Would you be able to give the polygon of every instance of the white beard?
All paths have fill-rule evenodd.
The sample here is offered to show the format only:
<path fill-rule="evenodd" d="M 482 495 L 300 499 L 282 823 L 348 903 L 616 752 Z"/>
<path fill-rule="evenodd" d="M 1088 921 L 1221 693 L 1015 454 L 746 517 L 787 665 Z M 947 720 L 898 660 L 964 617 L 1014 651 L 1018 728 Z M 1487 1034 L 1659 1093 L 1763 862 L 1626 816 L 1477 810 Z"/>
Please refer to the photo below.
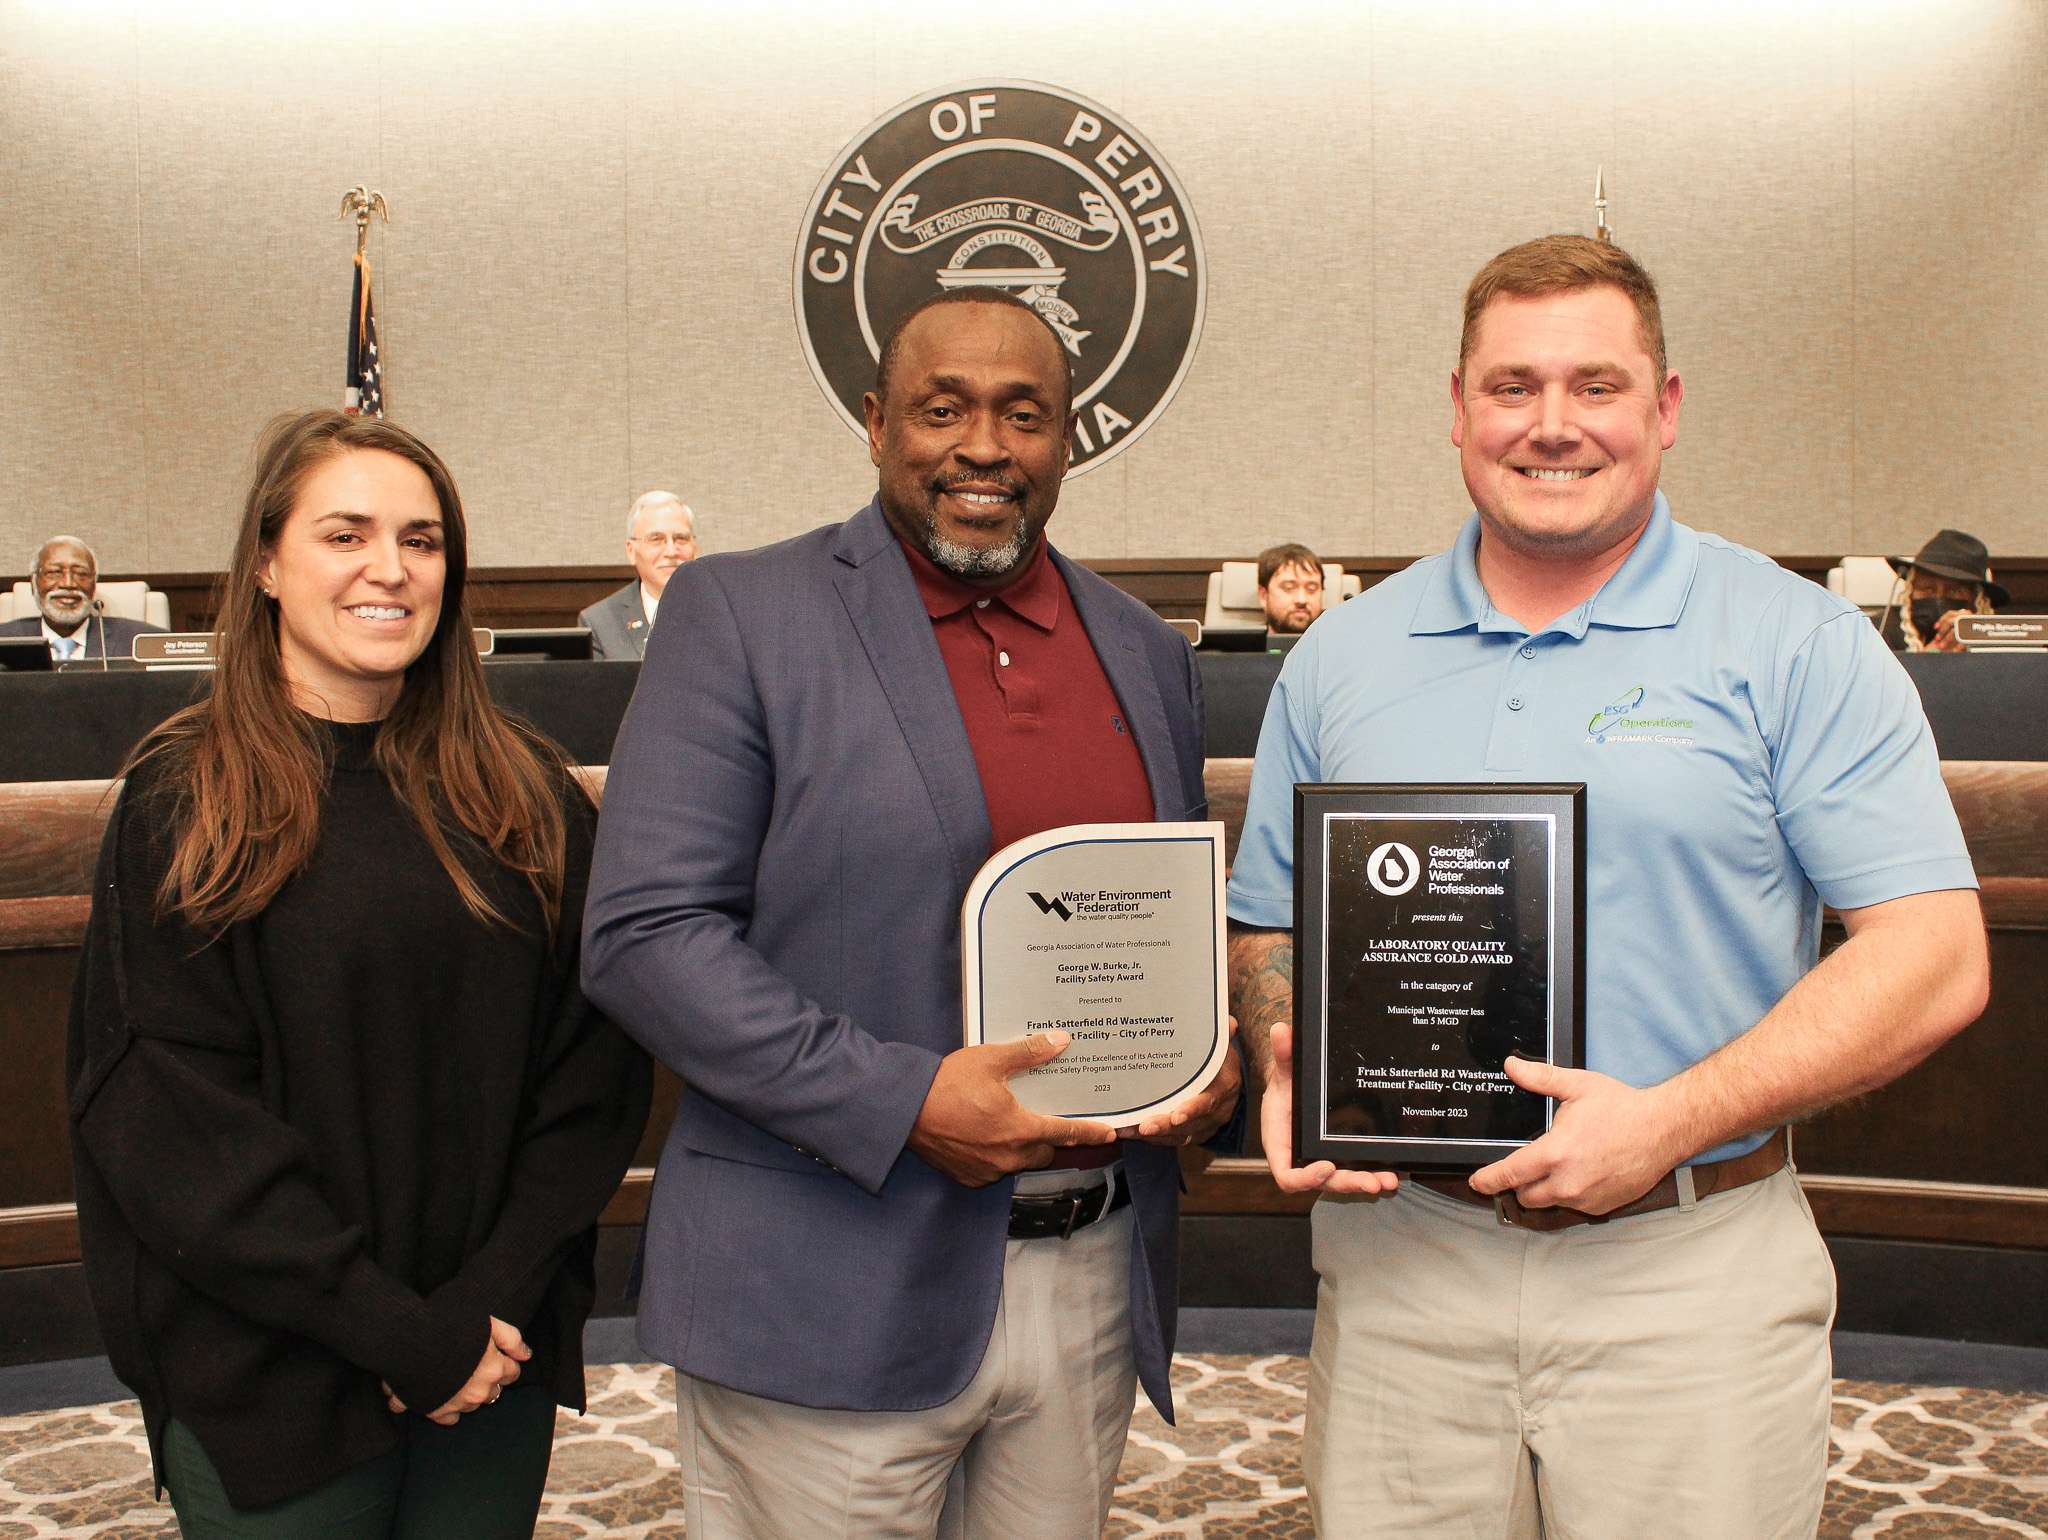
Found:
<path fill-rule="evenodd" d="M 74 628 L 85 620 L 91 613 L 90 600 L 83 601 L 74 608 L 62 607 L 51 602 L 48 596 L 38 598 L 37 607 L 43 617 L 53 628 L 61 631 Z"/>

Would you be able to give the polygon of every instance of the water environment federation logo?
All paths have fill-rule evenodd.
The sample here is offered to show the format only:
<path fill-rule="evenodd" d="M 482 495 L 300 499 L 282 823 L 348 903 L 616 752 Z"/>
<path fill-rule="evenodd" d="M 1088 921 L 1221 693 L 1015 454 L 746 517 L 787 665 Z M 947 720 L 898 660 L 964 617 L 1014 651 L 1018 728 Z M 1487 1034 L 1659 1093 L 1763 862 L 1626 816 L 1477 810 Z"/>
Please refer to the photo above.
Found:
<path fill-rule="evenodd" d="M 906 101 L 861 132 L 834 161 L 811 200 L 795 255 L 796 319 L 805 354 L 825 395 L 848 426 L 865 437 L 861 398 L 872 386 L 881 340 L 899 317 L 930 294 L 972 285 L 989 285 L 1021 298 L 1043 316 L 1065 347 L 1079 414 L 1068 475 L 1078 475 L 1121 452 L 1163 414 L 1192 362 L 1204 314 L 1206 266 L 1194 217 L 1172 172 L 1139 132 L 1100 104 L 1050 85 L 999 79 L 956 85 Z"/>

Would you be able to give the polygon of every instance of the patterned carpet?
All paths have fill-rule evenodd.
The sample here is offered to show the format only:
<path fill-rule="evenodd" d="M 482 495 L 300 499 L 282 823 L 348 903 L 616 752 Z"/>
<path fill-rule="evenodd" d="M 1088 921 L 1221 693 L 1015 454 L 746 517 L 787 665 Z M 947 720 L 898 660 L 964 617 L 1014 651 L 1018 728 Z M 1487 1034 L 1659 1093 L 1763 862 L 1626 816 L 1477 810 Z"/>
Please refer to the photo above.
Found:
<path fill-rule="evenodd" d="M 1979 1391 L 1837 1382 L 1826 1540 L 2048 1539 L 2048 1398 Z M 1120 1540 L 1308 1540 L 1312 1534 L 1296 1461 L 1307 1364 L 1293 1357 L 1182 1356 L 1175 1367 L 1184 1414 L 1180 1429 L 1168 1428 L 1145 1408 L 1134 1422 L 1108 1535 Z M 146 1446 L 132 1401 L 0 1420 L 0 1540 L 166 1540 L 178 1533 L 168 1509 L 150 1498 Z M 587 1417 L 562 1416 L 539 1540 L 683 1540 L 682 1507 L 674 1470 L 671 1380 L 659 1366 L 617 1365 L 591 1370 L 592 1406 Z"/>

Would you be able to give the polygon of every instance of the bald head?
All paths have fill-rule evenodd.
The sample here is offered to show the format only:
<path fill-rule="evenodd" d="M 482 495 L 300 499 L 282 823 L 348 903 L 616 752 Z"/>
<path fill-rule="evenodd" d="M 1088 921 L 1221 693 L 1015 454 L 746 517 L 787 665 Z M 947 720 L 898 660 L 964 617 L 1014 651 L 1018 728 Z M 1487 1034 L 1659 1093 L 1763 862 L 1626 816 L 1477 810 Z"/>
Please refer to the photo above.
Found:
<path fill-rule="evenodd" d="M 897 321 L 883 340 L 877 366 L 875 396 L 886 405 L 892 376 L 896 371 L 905 339 L 912 329 L 926 327 L 933 312 L 945 313 L 957 306 L 995 306 L 1009 308 L 1031 318 L 1049 346 L 1051 363 L 1067 384 L 1066 396 L 1058 408 L 1062 417 L 1071 406 L 1072 378 L 1061 341 L 1045 318 L 1033 307 L 1008 292 L 989 286 L 973 286 L 941 291 L 920 302 Z"/>
<path fill-rule="evenodd" d="M 1056 504 L 1068 458 L 1069 380 L 1062 350 L 1037 313 L 1020 304 L 968 301 L 933 304 L 908 318 L 891 337 L 891 368 L 863 400 L 872 460 L 879 471 L 881 508 L 895 533 L 940 566 L 969 582 L 997 589 L 1021 575 Z"/>

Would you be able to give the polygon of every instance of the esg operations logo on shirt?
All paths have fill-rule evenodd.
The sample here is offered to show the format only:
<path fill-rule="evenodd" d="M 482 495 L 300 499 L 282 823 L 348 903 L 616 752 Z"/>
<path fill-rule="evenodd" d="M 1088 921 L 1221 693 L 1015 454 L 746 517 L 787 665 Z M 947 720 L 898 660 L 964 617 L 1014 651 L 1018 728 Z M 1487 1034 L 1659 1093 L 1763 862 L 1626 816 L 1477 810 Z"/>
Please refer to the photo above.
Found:
<path fill-rule="evenodd" d="M 1585 744 L 1632 743 L 1658 744 L 1691 748 L 1696 741 L 1688 734 L 1695 724 L 1692 718 L 1635 716 L 1644 699 L 1646 688 L 1637 684 L 1594 713 L 1588 724 Z"/>

